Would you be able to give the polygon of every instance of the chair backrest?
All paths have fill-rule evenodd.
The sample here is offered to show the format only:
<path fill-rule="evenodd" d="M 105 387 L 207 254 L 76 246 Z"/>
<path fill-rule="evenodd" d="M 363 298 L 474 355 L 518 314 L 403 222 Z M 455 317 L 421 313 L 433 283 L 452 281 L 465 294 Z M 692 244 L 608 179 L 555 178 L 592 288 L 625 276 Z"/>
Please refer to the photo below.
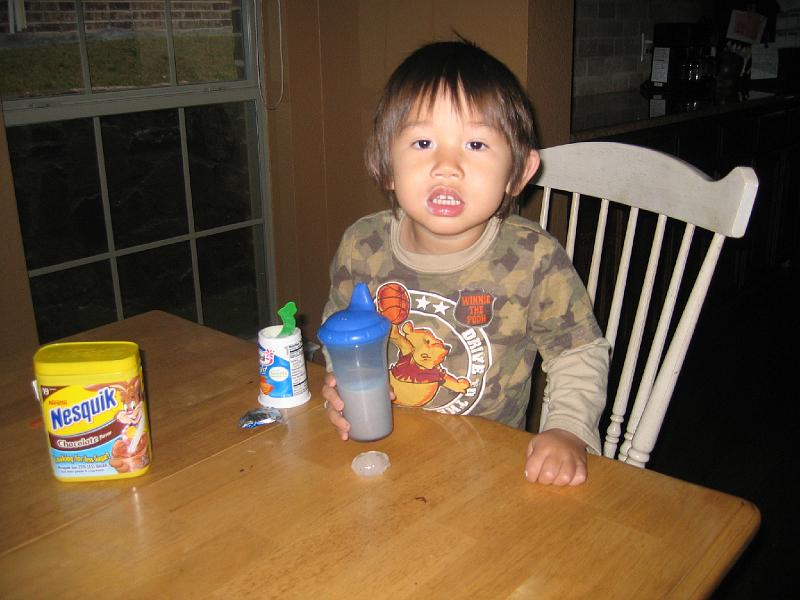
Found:
<path fill-rule="evenodd" d="M 611 371 L 619 373 L 602 454 L 642 467 L 648 462 L 660 430 L 719 257 L 725 237 L 743 237 L 749 220 L 759 181 L 750 167 L 736 167 L 720 181 L 714 181 L 687 163 L 663 153 L 631 145 L 608 142 L 584 142 L 548 148 L 541 151 L 542 168 L 534 184 L 543 188 L 540 224 L 547 229 L 551 203 L 561 196 L 552 191 L 566 192 L 569 199 L 565 248 L 574 261 L 577 245 L 586 240 L 589 273 L 582 274 L 597 312 L 598 282 L 607 308 L 597 319 L 605 323 L 605 335 L 613 349 L 625 347 L 624 360 L 614 352 Z M 625 340 L 618 339 L 623 308 L 632 315 L 626 323 Z M 696 228 L 712 232 L 692 243 Z M 663 246 L 665 237 L 680 243 L 678 249 Z M 606 236 L 615 221 L 620 235 Z M 581 210 L 582 196 L 595 205 Z M 665 256 L 674 264 L 659 267 Z M 676 323 L 672 321 L 678 305 L 680 316 Z M 643 238 L 645 248 L 649 245 L 649 252 L 641 252 Z M 590 234 L 585 236 L 588 218 Z M 675 228 L 684 230 L 675 236 Z M 623 424 L 626 432 L 621 441 Z"/>

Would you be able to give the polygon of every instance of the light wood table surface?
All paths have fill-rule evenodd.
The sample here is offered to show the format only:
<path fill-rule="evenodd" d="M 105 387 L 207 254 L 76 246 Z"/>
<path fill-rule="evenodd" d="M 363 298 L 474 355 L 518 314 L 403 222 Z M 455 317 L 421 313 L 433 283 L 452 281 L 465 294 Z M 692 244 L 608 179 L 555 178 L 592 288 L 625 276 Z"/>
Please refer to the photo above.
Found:
<path fill-rule="evenodd" d="M 284 411 L 286 422 L 242 431 L 238 417 L 257 405 L 257 346 L 161 312 L 150 312 L 70 339 L 126 339 L 141 344 L 152 432 L 153 462 L 148 474 L 127 480 L 64 484 L 53 478 L 38 406 L 31 394 L 32 357 L 29 352 L 0 359 L 0 448 L 4 460 L 0 478 L 0 597 L 5 598 L 383 598 L 700 598 L 710 594 L 754 535 L 760 522 L 757 508 L 741 499 L 604 458 L 590 457 L 588 483 L 572 489 L 532 485 L 523 479 L 524 451 L 530 435 L 477 417 L 454 417 L 413 409 L 395 409 L 395 430 L 387 439 L 375 443 L 341 442 L 326 419 L 319 394 L 324 369 L 308 365 L 312 399 L 302 406 Z M 358 478 L 349 467 L 354 456 L 371 448 L 388 453 L 392 465 L 384 475 L 373 480 Z"/>

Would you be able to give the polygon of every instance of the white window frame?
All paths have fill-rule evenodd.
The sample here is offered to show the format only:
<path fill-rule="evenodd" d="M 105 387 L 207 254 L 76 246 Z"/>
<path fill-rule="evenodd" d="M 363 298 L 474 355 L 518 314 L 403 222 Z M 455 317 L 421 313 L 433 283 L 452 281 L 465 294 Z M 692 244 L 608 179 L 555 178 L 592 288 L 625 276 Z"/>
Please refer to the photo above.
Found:
<path fill-rule="evenodd" d="M 92 92 L 89 77 L 89 61 L 85 35 L 82 2 L 74 0 L 78 24 L 78 35 L 84 83 L 83 93 L 9 100 L 2 103 L 6 127 L 11 127 L 74 119 L 91 119 L 93 123 L 100 187 L 108 244 L 108 252 L 27 271 L 30 278 L 105 260 L 110 260 L 117 319 L 124 319 L 116 259 L 122 256 L 185 241 L 190 243 L 198 323 L 204 324 L 197 258 L 196 239 L 229 231 L 260 226 L 263 234 L 264 248 L 254 247 L 256 271 L 264 271 L 265 276 L 256 278 L 260 327 L 267 324 L 276 308 L 275 276 L 269 177 L 269 159 L 266 139 L 267 115 L 262 86 L 263 46 L 260 42 L 261 16 L 261 3 L 256 0 L 242 0 L 242 41 L 245 57 L 245 80 L 183 85 L 178 85 L 175 69 L 175 56 L 171 22 L 171 0 L 165 0 L 165 15 L 170 85 L 119 91 Z M 105 169 L 100 117 L 164 109 L 178 109 L 185 194 L 186 192 L 188 233 L 182 235 L 121 249 L 115 247 Z M 234 102 L 245 103 L 252 102 L 255 109 L 256 156 L 258 173 L 257 188 L 261 204 L 260 217 L 198 232 L 194 227 L 184 108 L 205 105 Z"/>

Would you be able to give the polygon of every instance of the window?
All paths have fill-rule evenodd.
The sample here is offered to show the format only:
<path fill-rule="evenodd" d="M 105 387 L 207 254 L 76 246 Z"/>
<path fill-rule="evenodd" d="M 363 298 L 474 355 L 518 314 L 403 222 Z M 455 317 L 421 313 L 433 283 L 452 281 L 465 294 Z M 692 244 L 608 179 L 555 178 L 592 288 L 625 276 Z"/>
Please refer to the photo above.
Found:
<path fill-rule="evenodd" d="M 44 342 L 153 309 L 161 309 L 249 339 L 269 320 L 274 304 L 266 190 L 263 101 L 260 93 L 257 43 L 258 3 L 251 0 L 68 2 L 0 0 L 0 87 L 24 247 L 40 339 Z"/>

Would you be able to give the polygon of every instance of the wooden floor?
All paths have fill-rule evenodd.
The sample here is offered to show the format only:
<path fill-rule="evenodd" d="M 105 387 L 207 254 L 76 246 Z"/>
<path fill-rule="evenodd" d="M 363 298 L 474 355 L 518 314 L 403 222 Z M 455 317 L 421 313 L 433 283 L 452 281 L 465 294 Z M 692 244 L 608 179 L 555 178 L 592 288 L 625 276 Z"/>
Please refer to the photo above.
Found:
<path fill-rule="evenodd" d="M 798 429 L 800 425 L 800 304 L 797 296 L 790 293 L 790 283 L 797 280 L 797 274 L 786 270 L 765 278 L 763 285 L 745 292 L 703 313 L 649 468 L 746 498 L 756 504 L 762 512 L 762 526 L 756 538 L 714 595 L 713 600 L 786 598 L 796 586 L 798 567 L 795 560 L 800 532 L 797 491 L 800 487 Z"/>

